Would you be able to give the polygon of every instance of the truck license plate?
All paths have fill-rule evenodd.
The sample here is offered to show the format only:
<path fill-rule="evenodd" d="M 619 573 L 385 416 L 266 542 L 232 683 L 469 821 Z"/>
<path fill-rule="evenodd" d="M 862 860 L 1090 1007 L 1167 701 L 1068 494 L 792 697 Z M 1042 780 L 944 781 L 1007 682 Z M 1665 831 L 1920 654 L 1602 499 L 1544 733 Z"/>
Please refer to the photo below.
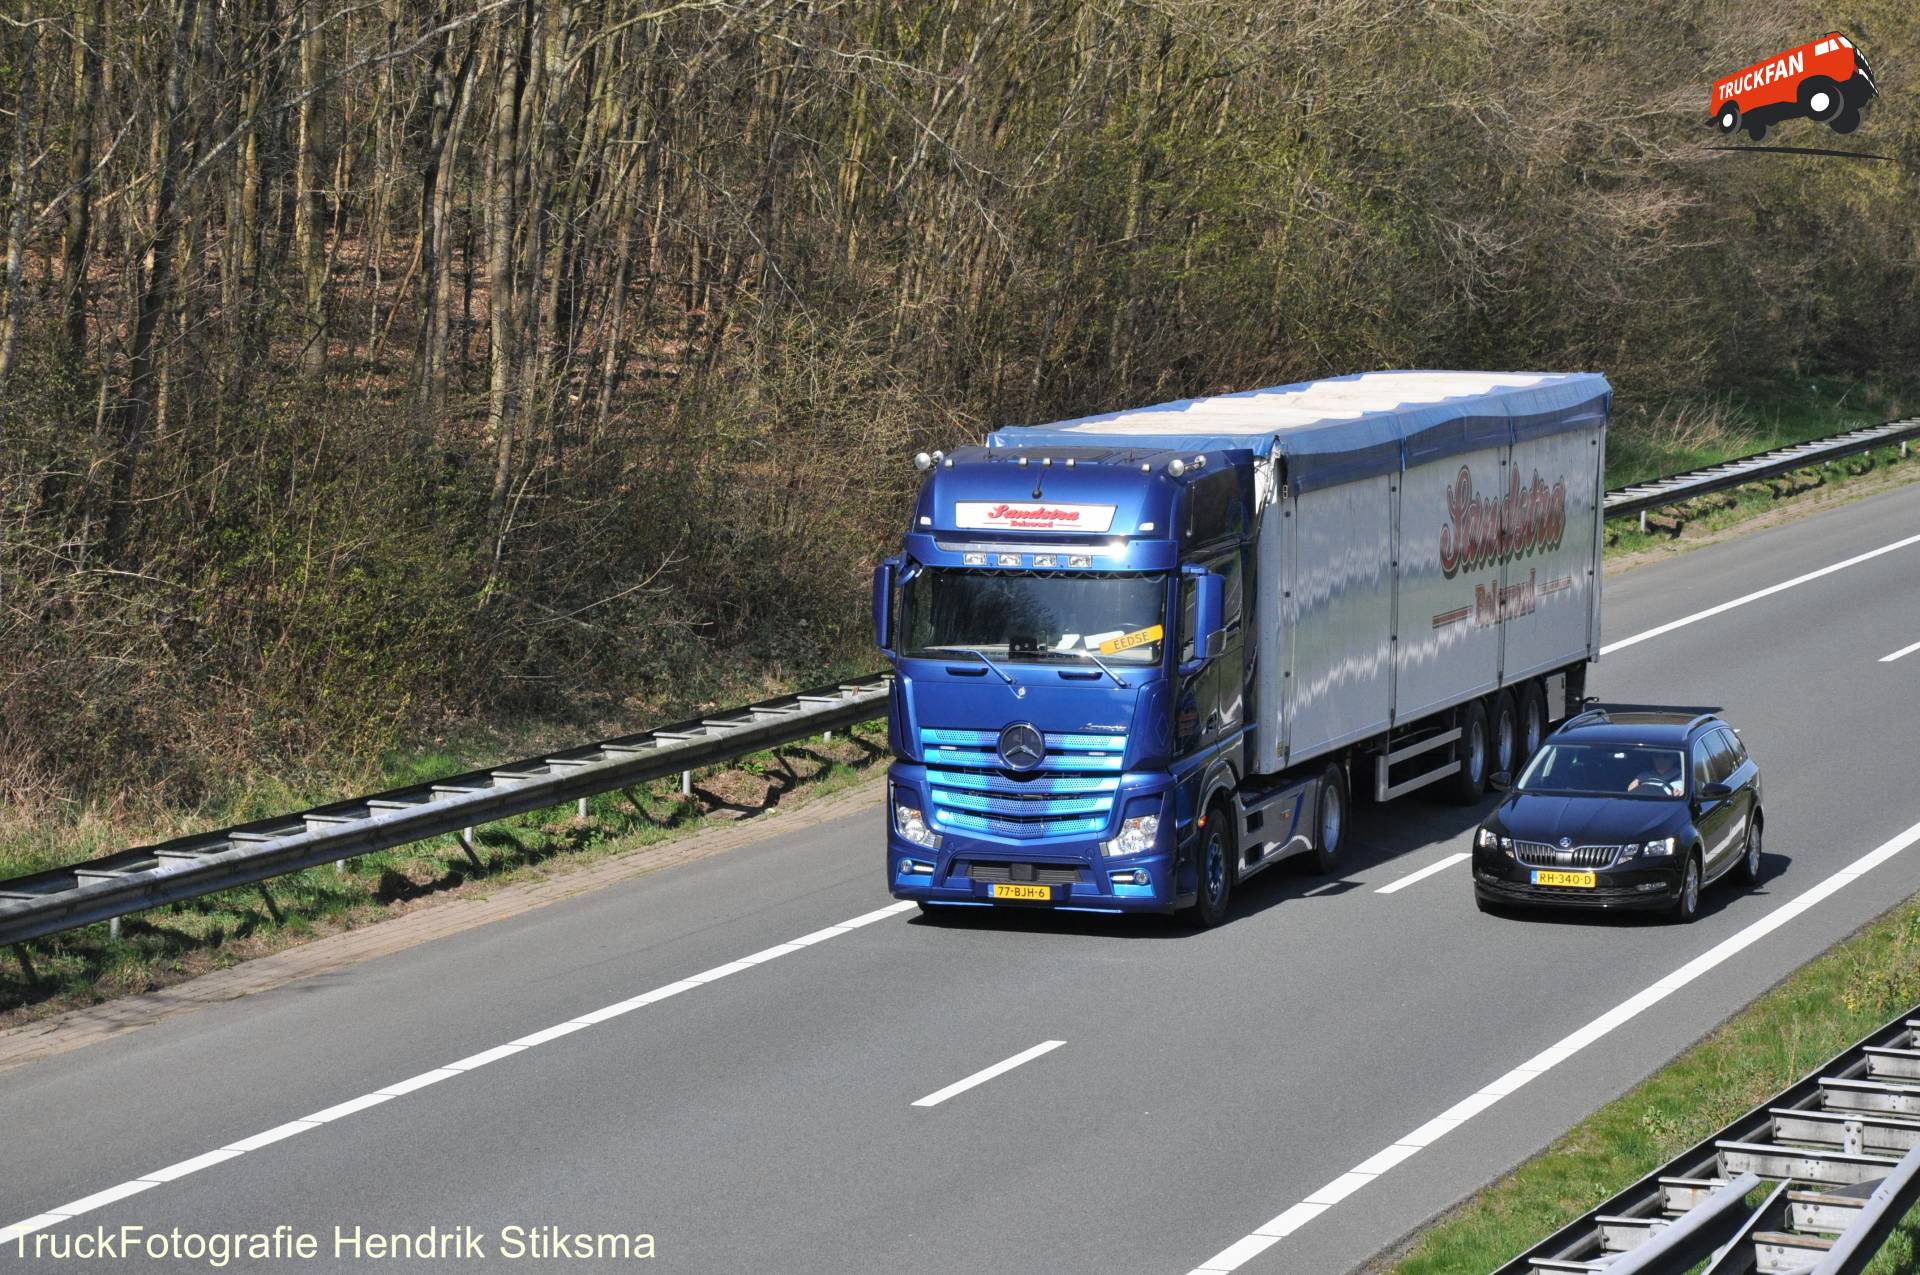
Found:
<path fill-rule="evenodd" d="M 1008 899 L 1034 901 L 1050 901 L 1052 896 L 1051 887 L 1046 885 L 993 883 L 990 889 L 991 898 L 1000 899 Z"/>
<path fill-rule="evenodd" d="M 1545 870 L 1537 870 L 1532 873 L 1533 884 L 1539 886 L 1594 888 L 1596 884 L 1595 872 L 1585 872 Z"/>

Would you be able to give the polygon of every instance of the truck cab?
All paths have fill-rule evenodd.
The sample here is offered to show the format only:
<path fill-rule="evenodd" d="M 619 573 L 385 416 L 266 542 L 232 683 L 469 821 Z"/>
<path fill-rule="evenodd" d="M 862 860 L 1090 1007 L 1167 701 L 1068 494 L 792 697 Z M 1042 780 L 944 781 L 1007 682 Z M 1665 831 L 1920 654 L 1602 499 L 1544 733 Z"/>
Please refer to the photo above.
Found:
<path fill-rule="evenodd" d="M 1169 911 L 1202 903 L 1209 888 L 1224 892 L 1224 861 L 1205 871 L 1194 851 L 1208 794 L 1232 790 L 1242 772 L 1248 708 L 1245 605 L 1254 504 L 1252 454 L 1106 447 L 976 448 L 915 458 L 926 474 L 900 554 L 878 567 L 874 593 L 876 637 L 898 674 L 890 711 L 888 874 L 895 897 L 958 906 L 1021 903 L 1104 912 Z"/>

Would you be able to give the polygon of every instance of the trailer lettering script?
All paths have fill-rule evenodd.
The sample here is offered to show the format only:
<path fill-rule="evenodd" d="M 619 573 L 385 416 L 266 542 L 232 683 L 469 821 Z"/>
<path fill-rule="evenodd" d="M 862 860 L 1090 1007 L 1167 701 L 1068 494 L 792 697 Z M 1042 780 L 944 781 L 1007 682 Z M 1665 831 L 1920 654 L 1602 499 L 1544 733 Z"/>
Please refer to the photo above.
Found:
<path fill-rule="evenodd" d="M 1537 471 L 1523 488 L 1517 469 L 1512 475 L 1507 491 L 1496 496 L 1477 493 L 1469 466 L 1462 465 L 1447 496 L 1450 522 L 1441 529 L 1439 547 L 1441 573 L 1450 580 L 1460 572 L 1560 548 L 1565 528 L 1567 493 L 1564 478 L 1550 487 Z"/>

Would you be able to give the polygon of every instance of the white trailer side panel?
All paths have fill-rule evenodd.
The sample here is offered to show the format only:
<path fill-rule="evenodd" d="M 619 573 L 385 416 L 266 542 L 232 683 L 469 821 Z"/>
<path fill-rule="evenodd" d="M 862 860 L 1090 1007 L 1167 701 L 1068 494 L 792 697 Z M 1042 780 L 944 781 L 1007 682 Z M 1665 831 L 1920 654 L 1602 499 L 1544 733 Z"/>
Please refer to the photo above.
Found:
<path fill-rule="evenodd" d="M 1495 689 L 1500 677 L 1500 632 L 1494 603 L 1502 584 L 1497 552 L 1481 558 L 1481 546 L 1497 539 L 1499 494 L 1505 483 L 1508 446 L 1496 445 L 1408 467 L 1401 496 L 1394 721 L 1402 723 Z"/>
<path fill-rule="evenodd" d="M 1503 627 L 1505 646 L 1503 682 L 1508 684 L 1589 657 L 1597 640 L 1598 538 L 1595 533 L 1602 431 L 1597 427 L 1517 441 L 1509 471 L 1509 546 L 1504 565 Z"/>
<path fill-rule="evenodd" d="M 1287 702 L 1291 711 L 1284 725 L 1288 753 L 1297 759 L 1381 733 L 1390 723 L 1392 686 L 1393 521 L 1396 475 L 1383 474 L 1297 494 L 1291 503 L 1293 516 L 1285 521 L 1293 544 L 1293 643 Z"/>

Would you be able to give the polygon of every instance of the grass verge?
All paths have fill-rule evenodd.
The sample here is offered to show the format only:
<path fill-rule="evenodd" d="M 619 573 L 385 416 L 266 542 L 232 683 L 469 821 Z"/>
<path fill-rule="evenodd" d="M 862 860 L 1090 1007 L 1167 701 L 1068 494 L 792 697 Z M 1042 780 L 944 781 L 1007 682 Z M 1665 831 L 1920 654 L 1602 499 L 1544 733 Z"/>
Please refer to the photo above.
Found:
<path fill-rule="evenodd" d="M 1395 1254 L 1368 1266 L 1373 1275 L 1484 1275 L 1795 1081 L 1871 1031 L 1920 1002 L 1920 902 L 1908 901 L 1790 976 L 1636 1088 L 1583 1121 L 1537 1156 L 1449 1213 Z M 1870 1268 L 1870 1275 L 1909 1275 L 1920 1268 L 1920 1209 L 1905 1219 Z"/>

